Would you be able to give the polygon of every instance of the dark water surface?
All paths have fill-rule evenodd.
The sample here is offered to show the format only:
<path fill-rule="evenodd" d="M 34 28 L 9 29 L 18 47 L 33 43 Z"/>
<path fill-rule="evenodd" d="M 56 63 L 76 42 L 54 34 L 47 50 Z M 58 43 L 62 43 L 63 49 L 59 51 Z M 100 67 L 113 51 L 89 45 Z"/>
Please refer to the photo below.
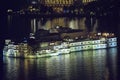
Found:
<path fill-rule="evenodd" d="M 34 33 L 38 30 L 40 29 L 51 30 L 57 26 L 68 27 L 74 29 L 79 29 L 86 30 L 92 32 L 98 32 L 96 31 L 103 32 L 112 32 L 120 36 L 119 33 L 120 35 L 119 29 L 120 31 L 120 21 L 118 19 L 114 19 L 115 17 L 108 16 L 96 17 L 95 16 L 91 17 L 71 17 L 73 16 L 67 17 L 41 17 L 37 16 L 39 17 L 22 16 L 14 16 L 8 15 L 7 18 L 7 26 L 6 30 L 5 30 L 7 34 L 4 36 L 7 38 L 12 38 L 16 40 L 16 39 L 21 40 L 19 39 L 23 39 L 23 37 L 28 37 L 29 35 L 29 33 Z"/>
<path fill-rule="evenodd" d="M 49 58 L 31 59 L 20 59 L 3 57 L 3 61 L 5 64 L 3 67 L 3 80 L 118 80 L 118 61 L 117 63 L 118 55 L 118 48 L 111 48 L 109 49 L 93 50 L 78 52 L 73 53 L 64 55 L 49 57 Z"/>
<path fill-rule="evenodd" d="M 2 78 L 0 78 L 0 80 L 3 78 L 3 80 L 120 80 L 119 77 L 120 69 L 120 50 L 119 46 L 116 48 L 105 49 L 97 50 L 93 50 L 78 52 L 76 52 L 69 54 L 57 56 L 47 58 L 33 59 L 24 59 L 10 58 L 4 57 L 0 59 L 0 69 L 0 74 Z M 119 33 L 120 27 L 119 20 L 117 20 L 113 17 L 109 17 L 91 18 L 84 18 L 86 17 L 80 18 L 54 18 L 28 18 L 12 16 L 8 16 L 8 23 L 6 24 L 7 26 L 5 31 L 6 33 L 9 32 L 3 37 L 14 38 L 14 40 L 19 39 L 21 39 L 28 36 L 30 32 L 34 32 L 38 29 L 47 29 L 54 28 L 56 25 L 65 26 L 75 29 L 88 29 L 91 31 L 101 31 L 114 32 L 117 36 L 118 38 L 118 40 L 120 36 L 120 31 Z M 120 41 L 120 40 L 119 40 L 118 41 L 118 46 Z M 34 27 L 37 26 L 37 28 Z"/>

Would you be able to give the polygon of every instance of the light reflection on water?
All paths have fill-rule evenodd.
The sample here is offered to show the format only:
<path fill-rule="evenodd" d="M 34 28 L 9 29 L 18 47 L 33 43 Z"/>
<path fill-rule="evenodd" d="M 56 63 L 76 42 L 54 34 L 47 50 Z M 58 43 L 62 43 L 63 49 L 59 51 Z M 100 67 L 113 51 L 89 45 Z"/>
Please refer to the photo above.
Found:
<path fill-rule="evenodd" d="M 2 80 L 47 80 L 45 79 L 50 80 L 87 80 L 118 80 L 116 79 L 117 75 L 116 59 L 117 55 L 117 48 L 113 48 L 106 50 L 107 49 L 97 50 L 92 50 L 88 51 L 76 52 L 69 54 L 57 56 L 47 58 L 33 59 L 24 59 L 6 58 L 4 56 L 4 63 L 6 63 L 6 65 L 4 65 L 4 79 Z"/>

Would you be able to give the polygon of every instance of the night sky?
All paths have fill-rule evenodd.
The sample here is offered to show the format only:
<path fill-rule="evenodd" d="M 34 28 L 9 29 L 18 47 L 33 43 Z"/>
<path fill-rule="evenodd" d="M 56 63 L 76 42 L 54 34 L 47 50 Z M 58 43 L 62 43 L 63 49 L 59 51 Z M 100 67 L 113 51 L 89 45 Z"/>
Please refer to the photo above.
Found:
<path fill-rule="evenodd" d="M 25 5 L 27 1 L 28 0 L 2 0 L 0 3 L 0 4 L 2 7 L 2 8 L 6 9 L 4 8 L 9 8 L 16 9 L 21 7 Z"/>

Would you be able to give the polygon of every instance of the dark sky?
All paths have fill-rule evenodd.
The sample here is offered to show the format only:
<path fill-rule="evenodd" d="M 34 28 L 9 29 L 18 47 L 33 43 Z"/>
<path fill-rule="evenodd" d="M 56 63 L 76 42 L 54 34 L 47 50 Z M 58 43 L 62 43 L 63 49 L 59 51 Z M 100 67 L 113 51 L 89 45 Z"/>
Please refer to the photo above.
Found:
<path fill-rule="evenodd" d="M 4 9 L 13 8 L 11 9 L 16 9 L 21 7 L 24 6 L 27 0 L 2 0 L 0 3 L 2 11 Z"/>

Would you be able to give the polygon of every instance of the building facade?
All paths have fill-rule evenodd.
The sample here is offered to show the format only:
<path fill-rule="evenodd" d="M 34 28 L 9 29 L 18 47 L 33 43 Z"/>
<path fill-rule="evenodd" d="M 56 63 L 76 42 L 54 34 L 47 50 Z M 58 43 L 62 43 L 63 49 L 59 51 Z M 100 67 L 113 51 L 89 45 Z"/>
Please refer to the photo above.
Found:
<path fill-rule="evenodd" d="M 98 0 L 82 0 L 82 4 L 86 4 L 90 2 L 96 1 Z"/>
<path fill-rule="evenodd" d="M 63 11 L 63 7 L 77 6 L 81 6 L 93 1 L 97 1 L 95 0 L 38 0 L 38 2 L 37 0 L 38 4 L 43 5 L 47 7 L 52 7 L 54 11 L 59 12 Z"/>
<path fill-rule="evenodd" d="M 74 5 L 79 4 L 86 4 L 90 2 L 96 1 L 98 0 L 38 0 L 38 3 L 41 4 L 45 5 L 46 6 L 70 6 L 76 4 Z"/>
<path fill-rule="evenodd" d="M 44 5 L 47 6 L 68 6 L 73 5 L 74 1 L 75 0 L 38 0 L 39 3 Z"/>

